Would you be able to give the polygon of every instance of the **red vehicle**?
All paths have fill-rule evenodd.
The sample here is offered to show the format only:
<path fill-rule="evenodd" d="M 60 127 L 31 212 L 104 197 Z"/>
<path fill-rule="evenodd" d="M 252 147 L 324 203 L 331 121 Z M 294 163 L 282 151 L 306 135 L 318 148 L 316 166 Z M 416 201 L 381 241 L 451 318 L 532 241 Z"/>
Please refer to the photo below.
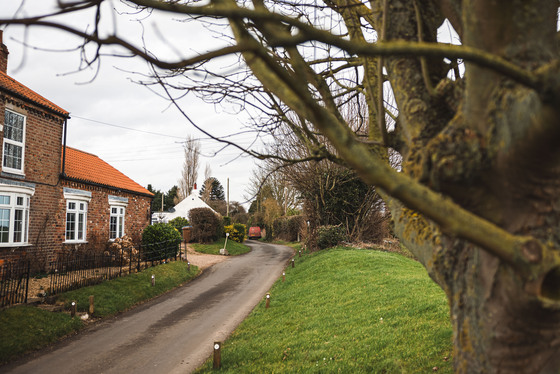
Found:
<path fill-rule="evenodd" d="M 255 227 L 250 227 L 248 233 L 248 238 L 251 239 L 260 239 L 261 237 L 261 228 L 257 226 L 253 226 Z"/>

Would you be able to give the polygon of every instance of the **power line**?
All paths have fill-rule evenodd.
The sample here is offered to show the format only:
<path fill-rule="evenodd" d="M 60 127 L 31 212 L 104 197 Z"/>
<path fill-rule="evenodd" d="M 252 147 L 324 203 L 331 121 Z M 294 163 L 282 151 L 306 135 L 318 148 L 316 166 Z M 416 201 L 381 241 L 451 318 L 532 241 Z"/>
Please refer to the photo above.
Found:
<path fill-rule="evenodd" d="M 144 133 L 152 135 L 184 140 L 186 138 L 182 137 L 176 136 L 160 133 L 142 130 L 132 128 L 114 124 L 112 124 L 105 122 L 97 120 L 87 118 L 75 115 L 72 115 L 72 117 L 80 119 L 87 121 L 93 122 L 104 125 L 123 129 Z"/>

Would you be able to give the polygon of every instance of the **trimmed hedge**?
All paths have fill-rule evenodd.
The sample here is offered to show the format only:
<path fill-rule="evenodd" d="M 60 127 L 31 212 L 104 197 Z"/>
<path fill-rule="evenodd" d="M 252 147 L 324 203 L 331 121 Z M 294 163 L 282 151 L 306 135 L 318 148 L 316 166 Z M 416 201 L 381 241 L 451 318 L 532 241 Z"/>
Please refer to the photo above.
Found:
<path fill-rule="evenodd" d="M 171 258 L 176 256 L 179 250 L 179 246 L 182 240 L 182 235 L 174 226 L 168 223 L 156 223 L 145 228 L 142 234 L 142 256 L 144 260 L 151 261 L 156 261 Z"/>
<path fill-rule="evenodd" d="M 210 208 L 194 208 L 189 211 L 189 222 L 193 228 L 192 233 L 192 240 L 201 243 L 209 243 L 214 241 L 221 237 L 223 230 L 222 221 Z"/>

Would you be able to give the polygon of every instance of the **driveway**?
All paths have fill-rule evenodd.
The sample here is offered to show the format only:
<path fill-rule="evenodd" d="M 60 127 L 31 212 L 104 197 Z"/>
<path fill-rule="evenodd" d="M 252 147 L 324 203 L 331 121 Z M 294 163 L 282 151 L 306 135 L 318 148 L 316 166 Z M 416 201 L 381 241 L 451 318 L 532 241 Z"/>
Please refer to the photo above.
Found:
<path fill-rule="evenodd" d="M 86 331 L 44 350 L 22 362 L 18 362 L 0 369 L 8 373 L 151 373 L 190 373 L 204 362 L 212 353 L 213 341 L 224 341 L 264 296 L 282 272 L 292 254 L 292 248 L 248 240 L 252 251 L 245 255 L 233 257 L 206 269 L 203 275 L 188 284 L 108 321 L 101 322 Z"/>

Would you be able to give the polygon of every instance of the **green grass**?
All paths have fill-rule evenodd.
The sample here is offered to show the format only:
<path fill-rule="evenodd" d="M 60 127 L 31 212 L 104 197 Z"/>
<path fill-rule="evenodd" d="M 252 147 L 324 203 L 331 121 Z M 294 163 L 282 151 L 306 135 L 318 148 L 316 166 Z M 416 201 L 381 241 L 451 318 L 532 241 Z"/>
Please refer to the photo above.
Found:
<path fill-rule="evenodd" d="M 61 294 L 57 299 L 64 302 L 68 309 L 72 301 L 76 301 L 78 311 L 86 312 L 89 308 L 89 296 L 94 295 L 95 306 L 94 317 L 107 317 L 126 310 L 139 303 L 166 292 L 195 277 L 198 273 L 198 268 L 192 265 L 189 271 L 186 263 L 177 261 L 145 269 L 141 273 L 132 274 L 93 286 L 78 289 Z M 151 279 L 153 274 L 155 278 L 155 286 L 152 286 Z"/>
<path fill-rule="evenodd" d="M 166 292 L 191 279 L 199 273 L 199 269 L 195 266 L 191 266 L 190 272 L 186 263 L 178 261 L 146 269 L 142 272 L 62 294 L 58 296 L 58 300 L 62 300 L 68 309 L 72 300 L 77 300 L 78 312 L 86 312 L 89 308 L 89 296 L 94 294 L 95 306 L 94 317 L 107 317 L 126 310 L 139 303 Z M 30 306 L 17 306 L 0 311 L 0 363 L 8 362 L 32 350 L 38 349 L 56 341 L 74 331 L 81 329 L 84 325 L 83 321 L 76 316 L 73 320 L 68 313 L 52 312 Z M 151 285 L 151 274 L 155 275 L 155 287 Z"/>
<path fill-rule="evenodd" d="M 43 347 L 74 331 L 79 330 L 83 325 L 82 321 L 79 317 L 71 318 L 68 314 L 58 313 L 52 313 L 30 306 L 17 306 L 0 311 L 0 363 L 6 362 L 22 353 Z"/>
<path fill-rule="evenodd" d="M 191 243 L 192 247 L 198 252 L 208 254 L 220 254 L 220 249 L 224 248 L 225 238 L 222 238 L 210 244 Z M 250 252 L 251 250 L 248 246 L 228 239 L 226 248 L 230 255 L 239 255 Z"/>
<path fill-rule="evenodd" d="M 452 334 L 447 303 L 444 293 L 431 281 L 420 264 L 397 254 L 368 250 L 335 249 L 295 258 L 297 266 L 286 268 L 286 282 L 279 280 L 272 289 L 270 309 L 265 309 L 264 299 L 224 344 L 222 350 L 222 372 L 231 373 L 426 373 L 438 366 L 438 373 L 452 373 L 451 359 L 445 360 L 452 352 Z M 198 373 L 210 372 L 212 364 L 210 359 Z"/>

